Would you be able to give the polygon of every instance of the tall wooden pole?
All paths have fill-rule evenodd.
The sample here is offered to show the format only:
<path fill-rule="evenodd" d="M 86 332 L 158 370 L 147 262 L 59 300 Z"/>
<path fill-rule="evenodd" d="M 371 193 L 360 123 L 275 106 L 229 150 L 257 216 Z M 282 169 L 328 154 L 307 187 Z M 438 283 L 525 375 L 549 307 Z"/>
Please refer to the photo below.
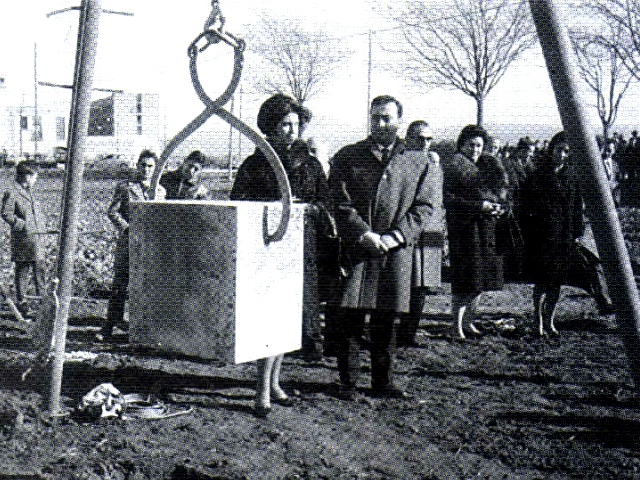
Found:
<path fill-rule="evenodd" d="M 55 347 L 51 373 L 51 385 L 49 403 L 49 411 L 52 416 L 59 414 L 61 388 L 69 309 L 72 291 L 74 261 L 77 245 L 77 233 L 78 217 L 82 198 L 84 161 L 88 128 L 94 65 L 97 51 L 99 23 L 101 12 L 101 0 L 82 0 L 80 14 L 70 122 L 68 148 L 69 155 L 67 165 L 65 180 L 57 272 L 59 281 L 58 294 L 59 302 L 57 306 L 54 327 L 54 334 Z"/>
<path fill-rule="evenodd" d="M 595 137 L 588 127 L 584 105 L 578 95 L 577 78 L 573 66 L 576 65 L 567 31 L 562 25 L 558 13 L 551 0 L 529 0 L 530 6 L 560 113 L 573 155 L 577 159 L 585 192 L 584 199 L 588 216 L 592 224 L 597 247 L 602 260 L 607 282 L 613 298 L 616 318 L 636 388 L 640 388 L 640 299 L 614 204 L 607 183 Z"/>
<path fill-rule="evenodd" d="M 232 174 L 233 154 L 232 150 L 233 146 L 233 126 L 230 125 L 229 135 L 228 154 L 228 171 L 229 181 L 232 181 Z M 230 113 L 232 114 L 234 113 L 235 99 L 235 95 L 233 95 L 231 99 Z"/>
<path fill-rule="evenodd" d="M 365 136 L 369 135 L 371 127 L 370 120 L 370 113 L 371 93 L 372 71 L 372 32 L 373 31 L 369 30 L 368 35 L 368 50 L 367 73 L 367 90 L 366 123 L 366 129 Z"/>
<path fill-rule="evenodd" d="M 38 144 L 39 136 L 41 133 L 41 123 L 39 118 L 38 103 L 38 85 L 37 62 L 37 43 L 34 43 L 34 108 L 33 131 L 34 153 L 34 159 L 37 159 L 38 149 Z"/>

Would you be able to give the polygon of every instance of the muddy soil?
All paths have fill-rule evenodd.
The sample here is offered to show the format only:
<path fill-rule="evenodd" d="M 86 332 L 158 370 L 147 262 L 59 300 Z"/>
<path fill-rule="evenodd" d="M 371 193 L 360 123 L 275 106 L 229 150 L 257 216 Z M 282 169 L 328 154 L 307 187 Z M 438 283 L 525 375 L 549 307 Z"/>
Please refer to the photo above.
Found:
<path fill-rule="evenodd" d="M 112 345 L 94 341 L 105 315 L 105 301 L 89 301 L 73 304 L 62 390 L 64 416 L 52 420 L 47 413 L 50 377 L 42 370 L 33 370 L 23 382 L 22 375 L 32 362 L 28 339 L 6 314 L 0 313 L 0 478 L 31 479 L 441 479 L 640 479 L 640 398 L 632 387 L 625 355 L 614 318 L 597 316 L 592 300 L 577 289 L 565 289 L 558 315 L 559 337 L 538 339 L 531 318 L 531 286 L 512 285 L 504 292 L 487 295 L 482 306 L 484 337 L 465 341 L 452 338 L 447 295 L 428 297 L 416 347 L 398 351 L 394 369 L 398 384 L 412 394 L 410 399 L 385 400 L 369 396 L 369 364 L 366 352 L 362 352 L 362 383 L 356 402 L 346 402 L 337 398 L 335 359 L 308 365 L 294 353 L 286 356 L 282 384 L 296 402 L 291 408 L 277 406 L 266 420 L 253 416 L 255 364 L 230 365 L 168 356 L 131 347 L 123 331 Z M 114 232 L 104 217 L 116 181 L 95 179 L 87 183 L 81 217 L 74 294 L 83 297 L 106 291 L 110 283 Z M 155 396 L 173 413 L 190 413 L 163 419 L 102 419 L 87 422 L 74 411 L 83 395 L 105 381 L 113 383 L 121 392 Z M 46 208 L 50 228 L 57 226 L 62 178 L 42 175 L 36 194 Z M 640 209 L 619 211 L 631 258 L 640 266 Z M 0 283 L 11 287 L 14 274 L 7 247 L 0 250 Z M 50 273 L 55 259 L 56 237 L 46 239 Z M 13 180 L 9 170 L 0 172 L 0 190 Z M 3 245 L 8 245 L 8 228 L 0 226 Z M 217 179 L 210 188 L 221 187 Z"/>
<path fill-rule="evenodd" d="M 49 381 L 43 371 L 35 370 L 22 382 L 21 375 L 31 362 L 25 335 L 5 325 L 0 332 L 0 478 L 67 479 L 483 479 L 640 479 L 640 398 L 634 392 L 614 318 L 597 316 L 592 300 L 576 289 L 565 289 L 557 323 L 560 336 L 538 339 L 531 320 L 530 286 L 510 285 L 507 291 L 487 296 L 481 308 L 484 337 L 471 340 L 454 339 L 447 317 L 448 295 L 429 297 L 419 332 L 419 346 L 398 351 L 394 369 L 398 384 L 410 392 L 410 399 L 386 400 L 369 396 L 369 365 L 366 352 L 362 353 L 362 381 L 357 400 L 351 403 L 337 398 L 335 358 L 312 365 L 293 354 L 287 355 L 283 369 L 283 385 L 295 400 L 293 407 L 276 406 L 266 420 L 254 417 L 252 410 L 255 364 L 230 365 L 167 356 L 130 347 L 124 333 L 110 346 L 93 340 L 104 314 L 104 302 L 75 306 L 67 346 L 69 357 L 64 370 L 63 403 L 68 415 L 53 420 L 46 415 Z M 111 382 L 122 392 L 156 396 L 173 412 L 192 411 L 176 417 L 160 419 L 115 418 L 85 421 L 74 410 L 84 393 L 104 382 Z"/>

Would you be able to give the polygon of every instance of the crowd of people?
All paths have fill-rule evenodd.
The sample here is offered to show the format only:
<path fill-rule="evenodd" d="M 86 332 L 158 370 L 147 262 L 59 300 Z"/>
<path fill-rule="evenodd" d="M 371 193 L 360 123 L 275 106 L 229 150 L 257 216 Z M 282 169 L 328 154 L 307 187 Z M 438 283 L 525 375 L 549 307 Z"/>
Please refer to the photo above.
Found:
<path fill-rule="evenodd" d="M 505 280 L 533 282 L 534 316 L 540 335 L 557 334 L 553 319 L 562 285 L 576 285 L 595 297 L 601 315 L 613 312 L 584 209 L 582 192 L 563 131 L 541 144 L 524 136 L 514 148 L 502 144 L 479 125 L 467 125 L 460 131 L 453 155 L 441 158 L 432 148 L 434 137 L 430 124 L 421 119 L 409 123 L 404 140 L 399 134 L 403 113 L 402 103 L 388 94 L 373 98 L 370 107 L 370 136 L 340 149 L 331 159 L 328 173 L 316 157 L 313 142 L 302 139 L 304 127 L 313 119 L 310 111 L 285 94 L 274 94 L 261 105 L 257 118 L 258 127 L 282 161 L 294 198 L 308 204 L 316 234 L 316 270 L 305 272 L 302 351 L 307 361 L 320 361 L 325 354 L 337 357 L 340 397 L 350 401 L 359 394 L 360 348 L 366 331 L 371 362 L 371 394 L 382 397 L 403 398 L 406 394 L 393 379 L 392 359 L 394 346 L 413 347 L 426 295 L 442 288 L 442 250 L 448 237 L 450 269 L 452 334 L 462 339 L 483 334 L 475 323 L 482 293 L 503 288 Z M 153 195 L 151 179 L 157 164 L 157 154 L 145 149 L 138 159 L 135 177 L 118 183 L 107 215 L 119 233 L 115 254 L 114 273 L 107 318 L 99 338 L 109 341 L 116 326 L 122 326 L 129 279 L 128 237 L 130 201 L 151 199 L 208 199 L 208 193 L 199 180 L 205 157 L 200 151 L 191 152 L 176 171 L 164 172 Z M 42 221 L 31 191 L 37 178 L 37 165 L 25 161 L 17 166 L 15 185 L 2 196 L 2 218 L 10 225 L 18 307 L 26 312 L 25 292 L 29 267 L 33 269 L 37 291 L 42 290 Z M 275 201 L 280 199 L 277 177 L 259 148 L 240 165 L 229 197 L 234 200 Z M 614 200 L 619 204 L 619 180 L 640 174 L 640 144 L 635 131 L 627 142 L 618 135 L 600 142 L 604 167 Z M 283 354 L 259 360 L 255 413 L 266 417 L 273 403 L 290 406 L 291 400 L 279 383 Z M 324 324 L 320 312 L 324 304 Z"/>

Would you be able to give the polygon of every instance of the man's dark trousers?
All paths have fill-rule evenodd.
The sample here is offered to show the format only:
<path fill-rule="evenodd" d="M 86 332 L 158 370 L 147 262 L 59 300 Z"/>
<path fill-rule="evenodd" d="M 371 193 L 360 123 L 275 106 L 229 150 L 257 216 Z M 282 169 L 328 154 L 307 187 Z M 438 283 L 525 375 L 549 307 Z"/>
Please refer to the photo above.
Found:
<path fill-rule="evenodd" d="M 340 379 L 343 386 L 349 388 L 355 388 L 359 375 L 360 366 L 359 357 L 359 351 L 363 335 L 367 311 L 356 309 L 340 309 L 337 313 L 340 317 L 335 320 L 341 331 L 337 343 L 338 349 L 337 356 Z M 395 314 L 393 312 L 376 310 L 371 312 L 369 324 L 369 348 L 371 356 L 371 385 L 373 390 L 383 389 L 391 384 L 391 352 Z"/>

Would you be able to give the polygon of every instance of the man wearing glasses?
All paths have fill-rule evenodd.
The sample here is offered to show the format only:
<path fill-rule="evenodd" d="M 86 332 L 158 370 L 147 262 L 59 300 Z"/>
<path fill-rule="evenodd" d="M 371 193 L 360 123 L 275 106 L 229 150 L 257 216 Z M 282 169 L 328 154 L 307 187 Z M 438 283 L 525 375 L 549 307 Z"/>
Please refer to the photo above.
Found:
<path fill-rule="evenodd" d="M 414 251 L 413 278 L 410 312 L 402 317 L 396 336 L 397 347 L 409 347 L 417 345 L 416 335 L 420 319 L 422 315 L 425 296 L 436 292 L 441 288 L 441 272 L 442 250 L 444 243 L 444 211 L 442 205 L 442 188 L 443 176 L 439 156 L 436 152 L 430 150 L 433 139 L 433 131 L 425 120 L 415 120 L 408 126 L 405 141 L 407 155 L 415 155 L 419 152 L 428 158 L 428 165 L 425 182 L 429 187 L 432 210 L 422 227 L 422 231 L 419 242 Z"/>

